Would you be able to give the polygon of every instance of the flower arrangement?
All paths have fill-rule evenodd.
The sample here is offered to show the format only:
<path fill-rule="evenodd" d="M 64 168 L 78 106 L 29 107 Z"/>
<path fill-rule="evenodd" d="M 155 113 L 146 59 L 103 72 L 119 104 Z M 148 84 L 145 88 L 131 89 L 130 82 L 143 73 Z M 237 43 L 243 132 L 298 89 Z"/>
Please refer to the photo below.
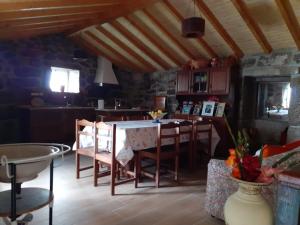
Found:
<path fill-rule="evenodd" d="M 249 154 L 249 145 L 248 141 L 242 133 L 238 131 L 237 140 L 234 136 L 225 116 L 225 122 L 234 143 L 235 147 L 234 149 L 229 149 L 229 156 L 226 161 L 226 165 L 232 168 L 231 175 L 235 178 L 246 181 L 251 182 L 267 183 L 271 183 L 276 175 L 286 169 L 293 166 L 298 163 L 297 161 L 293 162 L 287 166 L 284 167 L 280 165 L 294 155 L 299 152 L 292 152 L 286 155 L 276 162 L 271 166 L 264 166 L 262 165 L 264 146 L 261 150 L 259 156 Z"/>
<path fill-rule="evenodd" d="M 160 111 L 162 110 L 159 110 L 155 111 L 151 111 L 147 113 L 155 120 L 159 120 L 163 118 L 167 113 Z"/>

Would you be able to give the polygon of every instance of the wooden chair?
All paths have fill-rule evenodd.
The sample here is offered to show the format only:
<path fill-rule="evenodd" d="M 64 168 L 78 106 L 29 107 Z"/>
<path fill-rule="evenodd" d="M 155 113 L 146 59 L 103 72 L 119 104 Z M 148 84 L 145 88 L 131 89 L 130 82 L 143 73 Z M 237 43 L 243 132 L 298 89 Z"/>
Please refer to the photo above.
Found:
<path fill-rule="evenodd" d="M 105 122 L 116 121 L 124 121 L 126 120 L 126 116 L 117 116 L 113 115 L 115 116 L 109 115 L 111 116 L 99 116 L 97 117 L 97 121 Z"/>
<path fill-rule="evenodd" d="M 202 149 L 202 153 L 205 153 L 204 149 L 208 150 L 207 151 L 208 156 L 209 160 L 211 158 L 212 148 L 211 144 L 212 138 L 212 127 L 213 125 L 211 121 L 209 120 L 202 120 L 204 121 L 199 120 L 194 122 L 194 141 L 193 156 L 191 157 L 195 158 L 195 154 L 197 150 L 197 147 L 200 147 L 200 152 Z M 203 142 L 198 139 L 198 136 L 203 134 L 206 135 L 208 140 L 207 143 Z"/>
<path fill-rule="evenodd" d="M 96 131 L 95 126 L 96 128 L 96 123 L 84 119 L 80 120 L 76 119 L 76 129 L 75 127 L 76 133 L 75 132 L 76 142 L 76 178 L 79 179 L 80 177 L 80 171 L 81 171 L 93 168 L 93 166 L 82 167 L 81 169 L 80 165 L 80 156 L 84 156 L 89 157 L 94 159 L 95 151 L 94 140 L 96 135 Z M 90 139 L 89 143 L 92 143 L 92 145 L 87 147 L 81 147 L 83 138 L 85 138 Z M 83 131 L 84 126 L 85 127 L 86 127 L 88 131 Z"/>
<path fill-rule="evenodd" d="M 189 168 L 192 169 L 194 168 L 193 158 L 193 154 L 194 136 L 194 122 L 189 120 L 185 120 L 180 122 L 179 123 L 179 131 L 180 137 L 185 136 L 187 136 L 188 140 L 188 142 L 186 142 L 180 143 L 180 153 L 188 153 L 188 156 Z"/>
<path fill-rule="evenodd" d="M 145 116 L 143 115 L 129 115 L 131 116 L 126 116 L 126 120 L 130 121 L 139 120 L 145 120 Z"/>
<path fill-rule="evenodd" d="M 115 195 L 115 186 L 128 182 L 132 181 L 136 181 L 136 176 L 131 172 L 125 170 L 126 179 L 121 180 L 119 179 L 121 166 L 116 159 L 116 124 L 108 125 L 103 122 L 97 122 L 96 125 L 96 131 L 95 146 L 96 152 L 95 152 L 94 175 L 94 183 L 96 187 L 98 178 L 111 174 L 111 195 Z M 103 172 L 99 172 L 99 165 L 103 164 L 107 165 L 111 169 Z M 101 146 L 105 146 L 104 150 Z"/>
<path fill-rule="evenodd" d="M 137 178 L 139 178 L 141 174 L 145 175 L 151 178 L 155 179 L 156 187 L 160 187 L 160 175 L 161 161 L 166 160 L 174 160 L 174 181 L 178 181 L 179 156 L 179 124 L 171 123 L 167 124 L 158 124 L 157 133 L 158 131 L 157 142 L 157 147 L 153 149 L 137 151 Z M 155 163 L 156 169 L 155 174 L 150 173 L 142 170 L 141 165 L 141 160 L 145 158 L 152 159 L 157 163 Z M 166 146 L 162 146 L 162 141 L 167 139 L 173 139 L 174 143 L 171 145 Z"/>
<path fill-rule="evenodd" d="M 156 110 L 160 110 L 165 111 L 166 109 L 166 96 L 154 96 L 154 109 Z"/>

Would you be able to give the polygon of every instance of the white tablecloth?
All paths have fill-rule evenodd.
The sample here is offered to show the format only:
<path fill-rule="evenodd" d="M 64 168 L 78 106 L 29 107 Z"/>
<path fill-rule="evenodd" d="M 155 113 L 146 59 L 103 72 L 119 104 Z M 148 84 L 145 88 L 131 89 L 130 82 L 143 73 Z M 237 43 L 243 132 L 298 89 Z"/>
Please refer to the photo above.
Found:
<path fill-rule="evenodd" d="M 156 147 L 157 135 L 157 123 L 154 123 L 150 120 L 139 120 L 137 121 L 125 121 L 105 122 L 108 124 L 113 124 L 113 123 L 117 125 L 116 136 L 116 158 L 122 165 L 126 165 L 133 157 L 134 155 L 133 151 L 143 150 L 144 149 Z M 220 140 L 220 138 L 216 130 L 213 125 L 212 134 L 212 155 L 214 155 L 215 148 Z M 80 148 L 84 147 L 93 146 L 93 138 L 89 136 L 85 136 L 81 138 Z M 109 150 L 110 146 L 106 143 L 99 143 L 100 148 Z M 163 123 L 167 123 L 177 121 L 181 121 L 177 119 L 164 119 L 160 121 Z M 181 136 L 180 142 L 184 142 L 188 140 L 188 136 Z M 173 140 L 167 140 L 161 144 L 163 145 L 170 144 Z M 199 136 L 198 139 L 203 139 L 207 138 L 207 134 L 203 134 L 203 136 Z M 75 149 L 75 145 L 74 143 L 73 149 Z"/>

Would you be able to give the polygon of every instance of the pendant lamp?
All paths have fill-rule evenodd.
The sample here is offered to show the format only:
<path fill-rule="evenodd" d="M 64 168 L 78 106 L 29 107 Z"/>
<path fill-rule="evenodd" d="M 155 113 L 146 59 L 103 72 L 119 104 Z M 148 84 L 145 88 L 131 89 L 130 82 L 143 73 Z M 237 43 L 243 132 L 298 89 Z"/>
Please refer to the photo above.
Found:
<path fill-rule="evenodd" d="M 194 16 L 193 17 L 185 18 L 182 22 L 182 36 L 188 38 L 195 38 L 200 37 L 204 35 L 205 27 L 205 21 L 203 18 Z M 194 1 L 194 15 L 195 13 L 195 3 L 196 5 L 195 0 Z"/>

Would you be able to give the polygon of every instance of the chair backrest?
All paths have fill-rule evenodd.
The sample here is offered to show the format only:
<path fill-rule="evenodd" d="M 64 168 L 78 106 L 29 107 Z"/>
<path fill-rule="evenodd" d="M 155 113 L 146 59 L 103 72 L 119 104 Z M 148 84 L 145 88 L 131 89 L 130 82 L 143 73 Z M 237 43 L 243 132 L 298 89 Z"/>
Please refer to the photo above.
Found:
<path fill-rule="evenodd" d="M 104 123 L 105 122 L 100 122 L 96 123 L 96 132 L 95 145 L 98 152 L 99 147 L 102 150 L 111 151 L 113 157 L 115 156 L 116 142 L 116 124 L 112 124 L 112 125 Z"/>
<path fill-rule="evenodd" d="M 139 120 L 145 120 L 145 116 L 143 115 L 129 115 L 131 116 L 127 116 L 126 119 L 126 120 L 130 121 Z"/>
<path fill-rule="evenodd" d="M 194 123 L 192 121 L 188 120 L 184 120 L 184 121 L 179 122 L 179 131 L 180 135 L 189 135 L 189 140 L 191 141 L 193 138 L 194 127 Z"/>
<path fill-rule="evenodd" d="M 179 140 L 180 136 L 179 129 L 179 124 L 177 123 L 171 122 L 173 123 L 163 124 L 158 124 L 158 128 L 157 129 L 158 133 L 157 146 L 157 151 L 159 155 L 163 139 L 164 140 L 169 139 L 173 139 L 173 141 L 172 141 L 175 146 L 176 151 L 179 151 Z"/>
<path fill-rule="evenodd" d="M 166 96 L 154 96 L 154 109 L 156 110 L 160 110 L 165 111 L 166 107 Z"/>
<path fill-rule="evenodd" d="M 124 121 L 126 120 L 126 116 L 117 116 L 113 115 L 115 116 L 109 115 L 111 116 L 101 116 L 100 121 L 103 122 L 118 121 Z"/>
<path fill-rule="evenodd" d="M 85 119 L 80 120 L 76 118 L 75 140 L 76 138 L 76 149 L 78 149 L 80 148 L 81 138 L 83 138 L 83 136 L 86 136 L 87 138 L 91 138 L 91 142 L 93 142 L 93 140 L 96 135 L 96 130 L 95 128 L 96 122 L 92 122 Z"/>
<path fill-rule="evenodd" d="M 213 125 L 211 121 L 207 120 L 203 120 L 201 121 L 199 120 L 194 122 L 194 143 L 197 143 L 198 137 L 201 134 L 206 134 L 208 139 L 208 154 L 211 155 L 211 147 L 212 131 L 212 127 Z"/>

